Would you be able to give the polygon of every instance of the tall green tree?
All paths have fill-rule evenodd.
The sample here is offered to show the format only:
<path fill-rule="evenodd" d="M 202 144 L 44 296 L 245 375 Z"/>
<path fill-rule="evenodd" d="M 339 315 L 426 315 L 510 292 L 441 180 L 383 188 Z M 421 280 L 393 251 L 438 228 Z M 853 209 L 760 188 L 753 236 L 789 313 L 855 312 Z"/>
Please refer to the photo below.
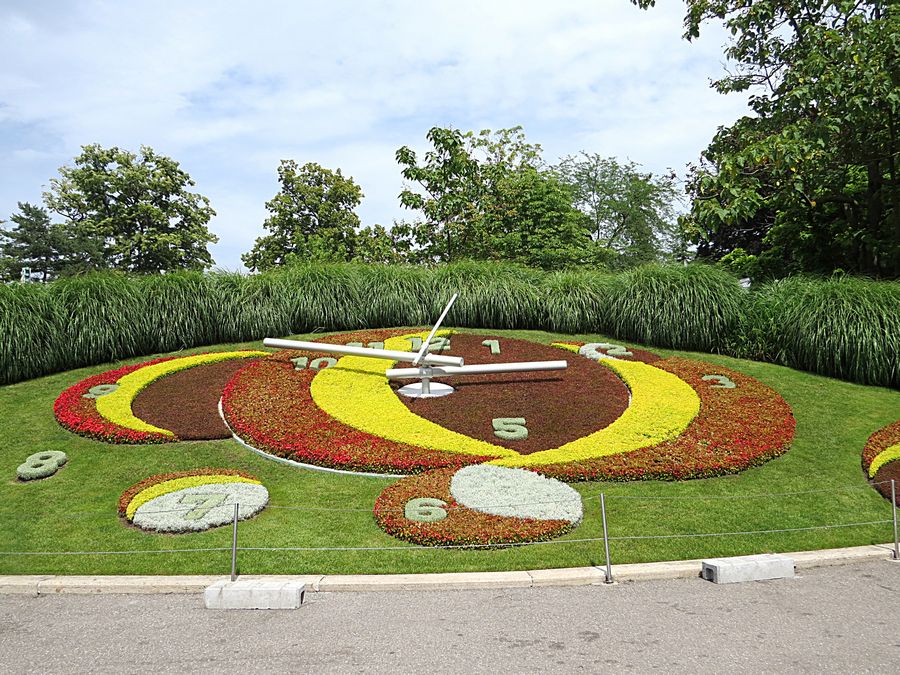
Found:
<path fill-rule="evenodd" d="M 573 191 L 574 203 L 589 219 L 592 236 L 597 245 L 607 250 L 609 260 L 619 266 L 630 266 L 659 260 L 671 251 L 676 227 L 675 208 L 678 199 L 674 173 L 660 177 L 640 171 L 640 167 L 633 162 L 620 163 L 616 158 L 582 152 L 578 155 L 564 157 L 556 169 L 561 178 Z"/>
<path fill-rule="evenodd" d="M 0 272 L 6 280 L 19 279 L 22 268 L 30 268 L 33 274 L 40 275 L 42 282 L 51 279 L 57 274 L 63 239 L 58 227 L 54 227 L 46 210 L 28 203 L 18 202 L 18 212 L 9 217 L 15 227 L 9 230 L 0 228 Z"/>
<path fill-rule="evenodd" d="M 188 190 L 195 183 L 173 159 L 158 154 L 151 148 L 142 146 L 138 155 L 115 147 L 106 149 L 96 144 L 84 146 L 73 167 L 61 167 L 60 178 L 52 179 L 44 198 L 49 209 L 63 217 L 77 240 L 103 242 L 103 260 L 106 267 L 141 273 L 163 272 L 184 269 L 206 269 L 214 263 L 206 246 L 217 241 L 206 225 L 215 213 L 206 197 Z"/>
<path fill-rule="evenodd" d="M 719 131 L 693 171 L 688 186 L 694 204 L 683 225 L 702 256 L 739 262 L 758 276 L 775 276 L 795 271 L 829 272 L 838 269 L 885 277 L 900 277 L 900 191 L 898 127 L 900 118 L 900 4 L 878 0 L 687 0 L 684 38 L 697 38 L 705 21 L 720 21 L 733 36 L 726 49 L 732 72 L 713 84 L 722 93 L 749 91 L 752 114 Z M 632 0 L 642 7 L 652 6 L 654 0 Z"/>
<path fill-rule="evenodd" d="M 578 263 L 583 254 L 583 247 L 589 243 L 582 216 L 573 208 L 570 191 L 544 166 L 539 145 L 528 143 L 520 127 L 464 133 L 458 130 L 434 127 L 426 135 L 433 148 L 419 161 L 415 152 L 405 146 L 396 151 L 396 159 L 402 167 L 402 176 L 411 183 L 399 194 L 403 207 L 420 210 L 425 216 L 424 226 L 407 226 L 402 233 L 415 241 L 413 248 L 423 251 L 425 260 L 446 262 L 464 259 L 501 259 L 548 267 Z"/>
<path fill-rule="evenodd" d="M 270 214 L 263 226 L 271 233 L 257 239 L 253 249 L 242 256 L 243 263 L 251 270 L 264 270 L 293 261 L 347 261 L 354 257 L 356 230 L 361 224 L 355 211 L 363 197 L 363 192 L 351 177 L 344 177 L 339 169 L 332 171 L 315 163 L 309 163 L 299 166 L 295 160 L 282 160 L 278 169 L 278 178 L 281 186 L 278 194 L 265 205 Z"/>
<path fill-rule="evenodd" d="M 0 229 L 0 279 L 19 280 L 23 268 L 28 268 L 43 281 L 51 280 L 59 276 L 86 271 L 102 266 L 102 252 L 103 242 L 95 238 L 89 237 L 64 224 L 52 222 L 49 214 L 45 208 L 22 202 L 17 204 L 19 212 L 9 217 L 14 227 L 8 230 Z"/>

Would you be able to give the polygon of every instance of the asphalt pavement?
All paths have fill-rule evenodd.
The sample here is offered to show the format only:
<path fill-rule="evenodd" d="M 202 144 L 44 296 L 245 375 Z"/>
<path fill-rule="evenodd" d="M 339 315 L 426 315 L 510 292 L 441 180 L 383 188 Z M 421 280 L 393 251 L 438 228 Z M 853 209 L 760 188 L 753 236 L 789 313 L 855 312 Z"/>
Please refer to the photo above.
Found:
<path fill-rule="evenodd" d="M 900 668 L 900 562 L 875 561 L 806 570 L 793 579 L 718 586 L 698 578 L 634 582 L 600 586 L 354 593 L 307 593 L 305 605 L 293 611 L 206 611 L 201 595 L 0 595 L 0 669 L 3 673 L 290 672 L 318 673 L 369 672 L 433 673 L 642 672 L 898 672 Z"/>

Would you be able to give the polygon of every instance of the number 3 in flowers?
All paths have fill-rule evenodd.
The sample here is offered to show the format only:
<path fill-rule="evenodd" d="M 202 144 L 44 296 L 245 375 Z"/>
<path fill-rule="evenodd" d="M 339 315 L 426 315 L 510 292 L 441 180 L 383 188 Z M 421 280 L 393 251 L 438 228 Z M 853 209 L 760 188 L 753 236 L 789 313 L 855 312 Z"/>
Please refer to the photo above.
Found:
<path fill-rule="evenodd" d="M 494 431 L 494 435 L 502 439 L 512 441 L 525 440 L 529 437 L 525 418 L 494 418 L 492 421 Z"/>
<path fill-rule="evenodd" d="M 734 389 L 737 385 L 732 380 L 725 376 L 719 375 L 704 375 L 702 378 L 703 381 L 709 381 L 718 383 L 716 384 L 712 384 L 710 388 L 719 388 Z"/>

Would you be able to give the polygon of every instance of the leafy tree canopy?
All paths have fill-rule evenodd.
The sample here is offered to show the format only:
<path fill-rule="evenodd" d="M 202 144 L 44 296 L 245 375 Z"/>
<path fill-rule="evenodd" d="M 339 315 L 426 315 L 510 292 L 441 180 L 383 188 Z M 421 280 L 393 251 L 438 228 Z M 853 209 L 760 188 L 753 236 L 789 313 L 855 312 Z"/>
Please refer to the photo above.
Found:
<path fill-rule="evenodd" d="M 355 211 L 363 197 L 362 191 L 351 177 L 344 177 L 340 170 L 332 171 L 312 162 L 300 166 L 293 160 L 282 160 L 278 170 L 278 178 L 281 185 L 279 193 L 265 204 L 270 215 L 263 226 L 271 233 L 257 239 L 253 249 L 241 258 L 250 270 L 264 270 L 295 261 L 347 261 L 354 257 L 356 230 L 360 223 Z"/>
<path fill-rule="evenodd" d="M 205 196 L 187 191 L 195 183 L 176 161 L 158 154 L 151 148 L 142 146 L 138 155 L 115 147 L 107 149 L 95 144 L 84 146 L 73 167 L 61 167 L 60 178 L 50 180 L 50 190 L 43 195 L 49 209 L 63 217 L 75 240 L 102 242 L 102 264 L 113 268 L 141 273 L 162 272 L 183 269 L 206 269 L 214 263 L 206 246 L 218 240 L 206 227 L 214 212 Z M 89 267 L 98 263 L 86 258 L 85 262 Z"/>
<path fill-rule="evenodd" d="M 404 145 L 395 154 L 404 178 L 412 183 L 400 193 L 401 204 L 408 208 L 423 211 L 425 224 L 403 226 L 399 236 L 409 241 L 411 250 L 418 250 L 424 261 L 453 261 L 463 259 L 500 259 L 545 267 L 582 263 L 589 240 L 584 217 L 572 205 L 571 191 L 555 174 L 544 166 L 539 145 L 528 143 L 520 127 L 475 133 L 437 127 L 428 131 L 427 138 L 433 147 L 420 161 L 415 152 Z"/>
<path fill-rule="evenodd" d="M 687 0 L 684 37 L 696 38 L 704 21 L 721 21 L 733 36 L 725 51 L 734 69 L 713 85 L 722 93 L 749 91 L 752 114 L 719 131 L 692 172 L 687 186 L 694 203 L 684 225 L 686 234 L 698 245 L 698 255 L 736 264 L 746 273 L 772 277 L 795 271 L 829 272 L 837 269 L 886 277 L 900 277 L 900 178 L 898 172 L 900 102 L 900 5 L 878 0 L 841 1 L 830 0 Z M 653 6 L 653 0 L 632 0 L 641 7 Z"/>
<path fill-rule="evenodd" d="M 556 169 L 561 178 L 573 191 L 574 203 L 588 218 L 595 243 L 608 251 L 618 266 L 629 266 L 658 260 L 664 252 L 671 248 L 675 227 L 675 205 L 678 200 L 674 172 L 663 177 L 641 172 L 634 162 L 620 163 L 616 158 L 584 153 L 564 158 Z"/>

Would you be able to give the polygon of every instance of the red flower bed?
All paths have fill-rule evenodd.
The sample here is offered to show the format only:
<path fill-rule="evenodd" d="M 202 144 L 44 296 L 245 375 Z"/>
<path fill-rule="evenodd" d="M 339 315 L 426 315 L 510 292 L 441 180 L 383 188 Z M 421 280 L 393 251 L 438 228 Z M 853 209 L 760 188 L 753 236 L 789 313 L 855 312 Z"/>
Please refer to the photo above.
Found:
<path fill-rule="evenodd" d="M 654 366 L 675 374 L 693 387 L 701 398 L 701 411 L 680 436 L 650 448 L 584 461 L 538 467 L 541 474 L 567 481 L 604 480 L 609 481 L 647 480 L 679 480 L 711 477 L 739 472 L 764 463 L 785 452 L 792 443 L 796 423 L 789 406 L 777 392 L 755 379 L 738 372 L 708 363 L 673 357 L 654 362 Z M 733 389 L 715 387 L 717 381 L 706 381 L 701 378 L 709 374 L 723 375 L 738 385 Z"/>
<path fill-rule="evenodd" d="M 163 357 L 154 360 L 101 373 L 83 380 L 65 390 L 56 400 L 54 406 L 54 414 L 57 420 L 64 428 L 77 434 L 105 442 L 127 444 L 146 444 L 170 442 L 178 439 L 158 433 L 138 431 L 125 428 L 108 421 L 97 412 L 94 398 L 84 398 L 92 387 L 102 384 L 112 384 L 125 375 L 147 366 L 171 360 L 177 357 Z"/>
<path fill-rule="evenodd" d="M 222 398 L 223 413 L 233 432 L 251 446 L 277 456 L 303 463 L 352 471 L 383 473 L 412 474 L 442 467 L 459 467 L 484 461 L 491 458 L 431 450 L 394 442 L 354 429 L 334 419 L 317 407 L 310 394 L 310 382 L 318 371 L 312 369 L 296 370 L 290 359 L 306 355 L 311 360 L 321 354 L 286 349 L 241 370 L 226 386 Z M 383 341 L 387 338 L 412 332 L 408 330 L 384 330 L 380 331 L 363 331 L 323 338 L 323 341 L 341 343 L 352 340 L 364 343 Z"/>
<path fill-rule="evenodd" d="M 862 467 L 868 479 L 871 464 L 879 454 L 888 448 L 900 444 L 900 420 L 899 420 L 873 433 L 868 439 L 862 454 Z M 897 489 L 896 496 L 896 503 L 900 507 L 900 459 L 892 459 L 880 465 L 871 479 L 873 486 L 886 500 L 891 501 L 891 481 L 893 480 Z"/>
<path fill-rule="evenodd" d="M 868 439 L 864 447 L 862 455 L 862 467 L 867 476 L 871 464 L 875 457 L 887 448 L 900 443 L 900 420 L 895 422 L 874 432 Z"/>
<path fill-rule="evenodd" d="M 377 524 L 390 535 L 412 543 L 428 546 L 510 544 L 548 540 L 563 535 L 576 525 L 566 520 L 542 520 L 491 515 L 463 507 L 454 500 L 450 493 L 450 482 L 457 469 L 442 469 L 403 479 L 385 489 L 375 501 L 374 514 Z M 439 499 L 446 503 L 446 517 L 435 522 L 420 522 L 408 519 L 405 515 L 405 506 L 411 499 L 425 497 Z"/>

